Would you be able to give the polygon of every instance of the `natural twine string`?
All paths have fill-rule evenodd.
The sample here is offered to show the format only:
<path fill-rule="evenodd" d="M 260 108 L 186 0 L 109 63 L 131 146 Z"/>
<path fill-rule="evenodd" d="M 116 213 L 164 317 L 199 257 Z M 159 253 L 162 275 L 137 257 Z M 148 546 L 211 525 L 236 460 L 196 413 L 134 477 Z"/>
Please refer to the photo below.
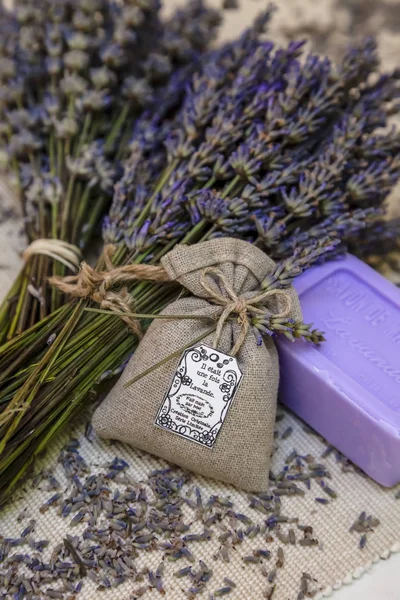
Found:
<path fill-rule="evenodd" d="M 225 307 L 219 319 L 215 333 L 213 347 L 217 347 L 221 336 L 224 325 L 232 313 L 238 314 L 238 322 L 240 326 L 240 333 L 229 355 L 235 356 L 244 342 L 250 327 L 249 315 L 264 314 L 265 310 L 258 305 L 263 304 L 269 298 L 276 296 L 281 296 L 285 301 L 286 305 L 283 311 L 273 314 L 278 318 L 285 318 L 290 314 L 292 306 L 291 297 L 283 290 L 276 289 L 262 292 L 248 299 L 243 297 L 238 296 L 223 273 L 218 268 L 210 267 L 203 270 L 200 275 L 200 283 L 209 296 L 209 298 L 213 303 Z M 220 293 L 207 282 L 207 275 L 213 275 L 223 286 L 227 295 L 225 296 Z"/>
<path fill-rule="evenodd" d="M 45 255 L 63 264 L 72 271 L 75 272 L 79 268 L 82 258 L 80 249 L 74 245 L 61 240 L 40 238 L 40 239 L 35 240 L 24 250 L 22 257 L 26 263 L 33 255 Z"/>
<path fill-rule="evenodd" d="M 119 267 L 114 267 L 112 263 L 112 257 L 115 252 L 115 246 L 109 245 L 104 248 L 102 257 L 106 266 L 106 270 L 97 271 L 85 262 L 81 264 L 80 270 L 76 275 L 64 277 L 56 276 L 49 278 L 50 283 L 68 295 L 83 299 L 90 299 L 99 304 L 101 308 L 116 312 L 134 334 L 139 337 L 143 336 L 139 320 L 128 315 L 132 313 L 133 297 L 125 286 L 117 292 L 110 289 L 121 284 L 136 281 L 149 281 L 162 283 L 171 282 L 170 277 L 162 266 L 132 264 Z M 268 298 L 279 296 L 285 300 L 286 307 L 280 312 L 273 314 L 278 318 L 285 318 L 290 314 L 292 307 L 291 296 L 283 290 L 275 290 L 261 291 L 249 298 L 238 296 L 229 282 L 220 269 L 213 267 L 209 267 L 200 272 L 200 282 L 210 301 L 214 304 L 222 306 L 223 310 L 219 318 L 214 337 L 213 346 L 217 348 L 225 323 L 234 312 L 238 315 L 238 322 L 240 326 L 240 333 L 230 354 L 234 357 L 240 349 L 246 337 L 250 327 L 250 315 L 265 314 L 265 302 Z M 226 295 L 221 294 L 215 286 L 211 286 L 207 279 L 208 275 L 213 275 L 215 280 L 225 289 Z M 171 314 L 171 319 L 180 318 Z"/>
<path fill-rule="evenodd" d="M 150 265 L 132 264 L 117 267 L 113 267 L 112 258 L 117 248 L 112 245 L 106 245 L 103 251 L 102 258 L 106 266 L 106 270 L 97 271 L 85 262 L 81 263 L 79 272 L 75 275 L 65 277 L 55 276 L 48 278 L 51 284 L 70 296 L 85 299 L 90 299 L 99 304 L 102 309 L 123 313 L 132 313 L 134 300 L 125 285 L 115 293 L 111 288 L 130 282 L 137 281 L 170 282 L 169 278 L 163 267 Z M 138 320 L 127 315 L 119 316 L 134 334 L 141 338 L 143 334 Z"/>

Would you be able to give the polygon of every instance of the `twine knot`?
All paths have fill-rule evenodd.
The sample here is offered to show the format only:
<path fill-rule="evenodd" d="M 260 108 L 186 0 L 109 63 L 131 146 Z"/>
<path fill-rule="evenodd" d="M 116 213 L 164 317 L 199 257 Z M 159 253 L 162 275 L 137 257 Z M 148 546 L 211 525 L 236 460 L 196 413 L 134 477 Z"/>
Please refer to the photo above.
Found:
<path fill-rule="evenodd" d="M 251 297 L 238 296 L 226 277 L 219 268 L 210 267 L 205 269 L 201 272 L 200 281 L 201 285 L 208 295 L 209 299 L 215 304 L 220 305 L 224 308 L 219 318 L 212 346 L 217 347 L 222 333 L 223 328 L 227 320 L 233 313 L 237 314 L 237 321 L 240 326 L 240 333 L 229 355 L 235 356 L 244 342 L 250 327 L 250 320 L 253 315 L 265 313 L 265 301 L 274 296 L 281 296 L 285 301 L 286 305 L 283 311 L 274 314 L 276 318 L 285 318 L 290 314 L 292 307 L 291 298 L 287 292 L 278 289 L 266 291 L 254 292 Z M 215 280 L 221 284 L 225 290 L 225 294 L 222 294 L 215 286 L 211 286 L 207 280 L 207 275 L 213 275 Z"/>
<path fill-rule="evenodd" d="M 239 297 L 237 301 L 235 302 L 235 306 L 234 313 L 235 311 L 238 315 L 238 323 L 243 326 L 248 317 L 247 304 L 246 300 L 242 298 Z"/>
<path fill-rule="evenodd" d="M 170 280 L 165 271 L 162 267 L 150 265 L 133 264 L 117 267 L 113 265 L 112 259 L 116 251 L 116 246 L 108 245 L 104 248 L 101 260 L 105 265 L 105 270 L 98 271 L 85 262 L 81 263 L 79 272 L 75 275 L 64 277 L 56 276 L 49 278 L 49 282 L 65 293 L 73 297 L 92 300 L 100 305 L 102 309 L 118 312 L 120 317 L 134 334 L 141 338 L 143 334 L 139 320 L 131 317 L 127 314 L 121 315 L 121 313 L 129 313 L 133 311 L 134 300 L 125 285 L 117 291 L 112 291 L 111 288 L 132 281 L 143 280 L 164 282 Z"/>

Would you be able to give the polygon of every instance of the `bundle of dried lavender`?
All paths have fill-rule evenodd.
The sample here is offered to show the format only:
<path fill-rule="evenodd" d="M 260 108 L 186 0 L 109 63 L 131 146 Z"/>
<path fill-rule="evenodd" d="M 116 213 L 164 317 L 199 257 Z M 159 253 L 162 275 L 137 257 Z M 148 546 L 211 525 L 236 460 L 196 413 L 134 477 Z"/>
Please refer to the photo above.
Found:
<path fill-rule="evenodd" d="M 237 236 L 261 245 L 271 257 L 281 262 L 264 282 L 263 289 L 285 288 L 300 272 L 320 260 L 338 255 L 350 241 L 354 248 L 362 230 L 382 217 L 384 198 L 400 174 L 399 136 L 379 133 L 398 93 L 398 73 L 370 78 L 378 69 L 378 59 L 371 39 L 350 50 L 339 67 L 313 54 L 301 62 L 302 43 L 293 42 L 285 49 L 276 49 L 261 36 L 270 13 L 262 15 L 250 30 L 233 42 L 207 55 L 179 107 L 166 113 L 162 106 L 137 122 L 129 160 L 117 187 L 109 215 L 104 224 L 104 242 L 117 245 L 113 264 L 145 263 L 154 264 L 177 243 L 191 243 L 222 235 Z M 103 378 L 118 373 L 138 342 L 116 315 L 89 313 L 87 298 L 110 290 L 100 289 L 94 278 L 92 286 L 81 290 L 82 301 L 65 305 L 33 328 L 1 347 L 3 370 L 0 380 L 0 501 L 4 503 L 14 485 L 59 429 L 82 407 L 90 392 Z M 156 313 L 177 296 L 176 288 L 145 282 L 129 284 L 137 313 Z M 316 342 L 309 327 L 272 317 L 252 322 L 264 336 L 282 332 L 289 338 L 299 337 Z"/>
<path fill-rule="evenodd" d="M 121 161 L 126 155 L 134 121 L 143 109 L 151 106 L 159 96 L 165 97 L 168 82 L 174 82 L 168 89 L 170 104 L 179 95 L 188 70 L 195 67 L 198 58 L 213 39 L 220 20 L 219 12 L 204 7 L 202 0 L 194 0 L 165 23 L 160 20 L 160 0 L 130 0 L 121 4 L 111 0 L 25 0 L 16 3 L 15 13 L 0 14 L 0 71 L 1 93 L 0 120 L 0 154 L 2 166 L 12 175 L 21 203 L 28 240 L 35 243 L 28 248 L 24 267 L 0 309 L 0 340 L 9 339 L 35 323 L 62 304 L 62 296 L 47 285 L 47 276 L 76 270 L 81 260 L 80 250 L 84 250 L 111 199 L 114 183 L 121 174 Z M 38 242 L 48 238 L 68 243 Z"/>

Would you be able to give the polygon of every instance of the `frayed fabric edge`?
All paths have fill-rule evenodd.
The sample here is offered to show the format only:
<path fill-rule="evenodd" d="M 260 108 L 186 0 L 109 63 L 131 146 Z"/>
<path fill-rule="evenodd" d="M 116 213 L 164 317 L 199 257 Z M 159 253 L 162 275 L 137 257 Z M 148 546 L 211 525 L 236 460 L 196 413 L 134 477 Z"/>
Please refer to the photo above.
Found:
<path fill-rule="evenodd" d="M 356 580 L 363 576 L 365 573 L 369 572 L 373 565 L 377 564 L 382 560 L 386 560 L 393 554 L 400 552 L 400 541 L 396 541 L 391 547 L 383 551 L 364 565 L 356 568 L 353 572 L 348 574 L 345 578 L 326 588 L 315 596 L 315 600 L 320 600 L 331 596 L 336 591 L 343 587 L 343 586 L 352 584 Z"/>

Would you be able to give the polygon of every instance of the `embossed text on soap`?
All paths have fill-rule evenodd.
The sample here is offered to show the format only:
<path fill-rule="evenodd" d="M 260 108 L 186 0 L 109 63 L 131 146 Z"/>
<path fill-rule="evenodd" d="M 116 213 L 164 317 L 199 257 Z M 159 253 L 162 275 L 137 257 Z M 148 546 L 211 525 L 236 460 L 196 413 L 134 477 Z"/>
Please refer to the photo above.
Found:
<path fill-rule="evenodd" d="M 400 355 L 397 345 L 400 341 L 400 309 L 377 290 L 373 289 L 351 272 L 341 269 L 332 274 L 302 294 L 307 297 L 307 311 L 304 316 L 306 321 L 310 321 L 326 332 L 327 341 L 318 350 L 366 389 L 373 393 L 392 410 L 400 413 L 400 394 L 398 386 L 400 382 Z"/>

